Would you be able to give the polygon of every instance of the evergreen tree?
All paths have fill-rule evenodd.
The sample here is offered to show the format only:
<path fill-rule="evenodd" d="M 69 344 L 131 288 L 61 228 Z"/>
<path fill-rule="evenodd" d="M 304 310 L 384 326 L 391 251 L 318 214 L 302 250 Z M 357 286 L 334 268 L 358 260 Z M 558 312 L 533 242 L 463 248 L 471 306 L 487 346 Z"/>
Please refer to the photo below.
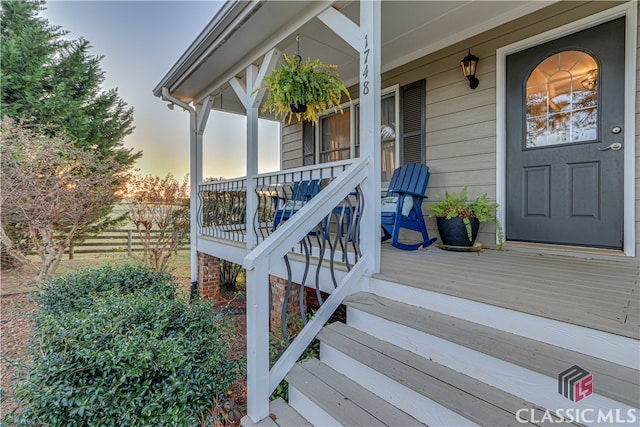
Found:
<path fill-rule="evenodd" d="M 38 15 L 46 7 L 43 0 L 0 0 L 0 117 L 13 119 L 17 123 L 29 123 L 44 128 L 50 137 L 65 137 L 75 148 L 91 152 L 95 162 L 105 165 L 114 165 L 113 174 L 121 173 L 121 167 L 130 168 L 142 154 L 124 147 L 123 139 L 133 131 L 133 110 L 118 95 L 117 89 L 103 90 L 104 74 L 100 67 L 102 57 L 89 55 L 90 44 L 86 39 L 69 40 L 64 37 L 69 33 Z M 74 234 L 74 240 L 79 241 L 116 223 L 120 218 L 111 218 L 110 214 L 116 202 L 117 197 L 105 197 L 93 220 L 80 224 Z M 12 213 L 3 208 L 2 216 L 5 235 L 11 238 L 14 247 L 26 253 L 35 243 L 28 236 L 27 223 L 11 221 Z M 7 246 L 2 244 L 2 267 L 10 266 Z M 112 185 L 111 190 L 116 192 L 121 189 Z"/>
<path fill-rule="evenodd" d="M 0 115 L 16 120 L 27 119 L 42 125 L 56 125 L 65 135 L 74 140 L 75 147 L 97 150 L 104 159 L 114 159 L 121 164 L 132 165 L 141 154 L 123 147 L 123 139 L 133 131 L 133 110 L 118 96 L 117 89 L 103 91 L 101 86 L 104 81 L 104 73 L 100 67 L 101 56 L 89 56 L 90 43 L 85 39 L 68 40 L 63 37 L 68 33 L 58 26 L 53 25 L 37 14 L 46 7 L 42 0 L 2 1 L 0 40 L 1 57 L 0 94 Z"/>

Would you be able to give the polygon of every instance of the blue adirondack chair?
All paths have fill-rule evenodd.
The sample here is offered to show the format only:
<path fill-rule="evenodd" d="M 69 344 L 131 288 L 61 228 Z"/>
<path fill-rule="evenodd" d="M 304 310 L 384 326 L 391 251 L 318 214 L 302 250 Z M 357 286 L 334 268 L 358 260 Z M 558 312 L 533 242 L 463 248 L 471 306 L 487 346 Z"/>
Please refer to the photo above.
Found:
<path fill-rule="evenodd" d="M 283 197 L 276 198 L 281 201 L 279 206 L 274 213 L 273 230 L 277 228 L 280 223 L 287 220 L 307 203 L 313 197 L 318 194 L 320 187 L 320 179 L 315 179 L 313 180 L 306 180 L 294 182 L 291 188 L 291 193 L 290 197 L 282 198 Z"/>
<path fill-rule="evenodd" d="M 425 248 L 435 242 L 436 238 L 429 238 L 422 210 L 422 201 L 426 198 L 425 193 L 430 175 L 429 168 L 421 163 L 408 163 L 395 170 L 388 188 L 387 194 L 382 200 L 382 215 L 381 222 L 383 233 L 382 242 L 391 239 L 391 243 L 394 247 L 405 250 L 415 250 L 421 247 Z M 420 232 L 422 237 L 422 243 L 410 244 L 403 243 L 398 240 L 401 227 Z"/>

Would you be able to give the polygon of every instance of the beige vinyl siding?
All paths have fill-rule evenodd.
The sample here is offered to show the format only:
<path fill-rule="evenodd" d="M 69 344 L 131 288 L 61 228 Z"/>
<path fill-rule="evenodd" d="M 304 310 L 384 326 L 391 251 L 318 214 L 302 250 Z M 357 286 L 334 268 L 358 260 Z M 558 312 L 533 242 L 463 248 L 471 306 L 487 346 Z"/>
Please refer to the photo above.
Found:
<path fill-rule="evenodd" d="M 293 123 L 291 124 L 282 124 L 281 127 L 282 142 L 281 147 L 281 169 L 289 169 L 303 166 L 302 145 L 302 123 Z"/>
<path fill-rule="evenodd" d="M 636 113 L 635 128 L 635 139 L 636 143 L 635 152 L 636 157 L 635 160 L 635 219 L 636 229 L 635 227 L 636 258 L 640 260 L 640 64 L 638 61 L 640 58 L 640 28 L 638 31 L 638 39 L 636 57 L 636 104 L 635 109 Z M 637 20 L 640 24 L 640 19 Z"/>

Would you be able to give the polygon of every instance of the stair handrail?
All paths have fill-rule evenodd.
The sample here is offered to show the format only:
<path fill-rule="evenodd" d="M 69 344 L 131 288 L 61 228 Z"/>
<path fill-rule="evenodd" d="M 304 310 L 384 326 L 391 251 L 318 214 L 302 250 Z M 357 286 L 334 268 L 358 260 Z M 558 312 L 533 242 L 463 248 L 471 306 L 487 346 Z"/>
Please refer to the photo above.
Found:
<path fill-rule="evenodd" d="M 346 170 L 333 180 L 321 191 L 300 209 L 298 213 L 280 226 L 244 258 L 243 267 L 248 270 L 252 270 L 257 264 L 269 261 L 270 257 L 281 258 L 314 227 L 319 223 L 352 191 L 355 185 L 349 186 L 354 182 L 359 185 L 366 177 L 367 158 L 361 158 L 349 166 Z"/>
<path fill-rule="evenodd" d="M 355 287 L 361 277 L 365 274 L 369 255 L 364 254 L 355 264 L 352 268 L 339 283 L 337 287 L 323 303 L 285 351 L 271 369 L 269 373 L 269 385 L 270 395 L 275 390 L 325 324 L 345 298 L 358 290 Z"/>
<path fill-rule="evenodd" d="M 349 166 L 314 197 L 255 248 L 244 258 L 243 265 L 246 271 L 247 329 L 247 414 L 252 420 L 257 421 L 269 415 L 269 397 L 346 295 L 353 284 L 357 284 L 366 271 L 369 257 L 364 253 L 321 307 L 313 318 L 309 321 L 272 369 L 269 368 L 269 290 L 269 266 L 283 257 L 318 224 L 332 212 L 335 207 L 366 179 L 369 161 L 369 157 L 362 157 Z"/>

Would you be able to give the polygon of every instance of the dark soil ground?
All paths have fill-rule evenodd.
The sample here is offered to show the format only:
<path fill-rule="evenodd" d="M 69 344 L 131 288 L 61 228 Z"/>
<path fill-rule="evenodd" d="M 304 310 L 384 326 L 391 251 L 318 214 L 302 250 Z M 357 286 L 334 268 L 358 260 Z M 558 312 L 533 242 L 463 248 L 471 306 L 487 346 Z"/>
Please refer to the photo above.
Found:
<path fill-rule="evenodd" d="M 29 340 L 32 336 L 32 326 L 31 317 L 35 310 L 35 304 L 29 300 L 29 293 L 18 293 L 0 297 L 0 308 L 1 312 L 0 325 L 0 345 L 2 356 L 0 359 L 0 381 L 1 387 L 6 394 L 7 400 L 0 404 L 0 417 L 18 407 L 12 395 L 14 381 L 12 372 L 8 370 L 8 365 L 7 360 L 23 361 L 27 361 L 26 348 Z"/>

